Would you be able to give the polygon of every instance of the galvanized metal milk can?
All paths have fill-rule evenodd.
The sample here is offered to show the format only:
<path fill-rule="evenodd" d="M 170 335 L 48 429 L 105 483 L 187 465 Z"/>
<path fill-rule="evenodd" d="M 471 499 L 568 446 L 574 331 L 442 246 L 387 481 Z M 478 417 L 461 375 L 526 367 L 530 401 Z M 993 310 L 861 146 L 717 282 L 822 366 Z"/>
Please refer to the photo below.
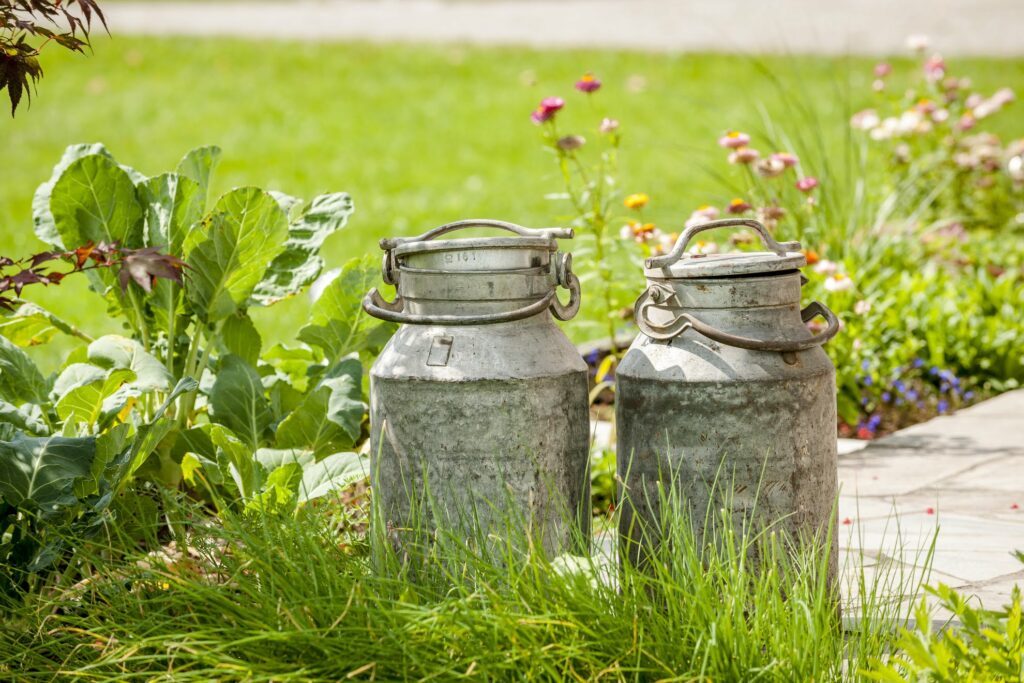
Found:
<path fill-rule="evenodd" d="M 437 227 L 417 237 L 384 239 L 383 280 L 398 287 L 395 302 L 386 302 L 374 288 L 364 297 L 363 308 L 372 316 L 402 324 L 372 367 L 370 397 L 372 487 L 379 511 L 376 524 L 384 524 L 397 546 L 402 544 L 402 529 L 444 529 L 472 535 L 508 537 L 509 525 L 525 531 L 550 554 L 586 551 L 571 541 L 590 538 L 587 368 L 578 351 L 553 321 L 573 318 L 580 305 L 580 283 L 571 269 L 571 254 L 558 252 L 557 240 L 572 238 L 572 229 L 530 229 L 496 220 L 466 220 Z M 459 229 L 486 227 L 512 232 L 514 236 L 437 239 Z M 569 303 L 563 305 L 555 295 L 558 286 L 570 289 Z"/>
<path fill-rule="evenodd" d="M 673 496 L 688 514 L 700 544 L 705 543 L 705 523 L 714 524 L 723 506 L 730 505 L 735 523 L 752 514 L 759 523 L 780 523 L 792 537 L 822 531 L 830 524 L 837 487 L 835 371 L 821 346 L 839 331 L 839 320 L 818 301 L 800 309 L 802 278 L 799 268 L 807 264 L 798 242 L 777 243 L 760 222 L 731 218 L 686 228 L 670 252 L 646 261 L 647 288 L 635 303 L 635 320 L 641 332 L 618 366 L 616 404 L 618 469 L 622 485 L 620 540 L 634 564 L 659 543 L 664 501 Z M 753 228 L 770 251 L 711 254 L 686 254 L 689 241 L 700 232 L 730 226 Z M 828 326 L 814 336 L 805 323 L 820 314 Z M 833 571 L 837 550 L 832 544 Z"/>

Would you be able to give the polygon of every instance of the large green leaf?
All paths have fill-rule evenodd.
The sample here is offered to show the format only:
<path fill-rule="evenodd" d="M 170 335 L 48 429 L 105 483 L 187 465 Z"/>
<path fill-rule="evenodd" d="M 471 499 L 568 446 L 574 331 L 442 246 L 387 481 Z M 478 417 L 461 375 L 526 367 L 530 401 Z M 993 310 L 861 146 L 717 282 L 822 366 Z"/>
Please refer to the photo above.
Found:
<path fill-rule="evenodd" d="M 230 480 L 234 483 L 240 497 L 244 500 L 249 500 L 261 489 L 264 479 L 263 470 L 255 459 L 253 449 L 230 432 L 221 425 L 212 425 L 209 434 L 212 442 L 217 450 L 216 460 L 225 480 Z"/>
<path fill-rule="evenodd" d="M 258 445 L 272 420 L 272 415 L 269 403 L 265 397 L 263 387 L 258 374 L 244 359 L 235 355 L 228 355 L 223 358 L 214 384 L 210 393 L 210 404 L 213 411 L 212 420 L 228 428 L 253 450 Z"/>
<path fill-rule="evenodd" d="M 207 199 L 210 178 L 219 161 L 221 150 L 218 146 L 204 146 L 189 151 L 178 164 L 177 171 L 178 175 L 189 178 L 197 184 L 199 190 L 200 210 L 204 210 Z"/>
<path fill-rule="evenodd" d="M 42 415 L 38 406 L 34 404 L 28 404 L 18 407 L 0 399 L 0 423 L 6 423 L 12 425 L 18 429 L 40 436 L 47 434 L 49 430 L 46 424 L 42 419 Z"/>
<path fill-rule="evenodd" d="M 94 341 L 88 346 L 87 357 L 93 364 L 110 369 L 130 369 L 135 375 L 132 386 L 142 392 L 157 390 L 166 391 L 172 387 L 173 377 L 164 365 L 155 357 L 144 350 L 143 345 L 132 339 L 117 335 L 107 335 Z"/>
<path fill-rule="evenodd" d="M 135 186 L 129 174 L 108 157 L 96 155 L 79 158 L 70 164 L 53 187 L 50 205 L 57 231 L 63 244 L 70 249 L 89 243 L 118 243 L 123 247 L 134 248 L 142 246 L 142 208 L 137 199 Z"/>
<path fill-rule="evenodd" d="M 102 381 L 106 379 L 108 371 L 90 363 L 73 362 L 66 365 L 56 379 L 52 388 L 51 395 L 55 401 L 77 388 L 98 381 Z"/>
<path fill-rule="evenodd" d="M 264 469 L 268 473 L 283 465 L 290 463 L 297 463 L 304 468 L 305 467 L 312 464 L 315 460 L 313 453 L 307 450 L 300 449 L 260 448 L 255 452 L 255 459 Z"/>
<path fill-rule="evenodd" d="M 333 491 L 342 489 L 357 481 L 363 479 L 369 475 L 369 466 L 368 459 L 356 453 L 348 452 L 332 454 L 323 460 L 305 468 L 299 487 L 297 502 L 302 503 L 324 496 Z"/>
<path fill-rule="evenodd" d="M 221 338 L 227 351 L 244 359 L 249 365 L 256 366 L 260 355 L 262 341 L 259 333 L 250 317 L 243 312 L 237 312 L 226 319 L 221 330 Z"/>
<path fill-rule="evenodd" d="M 18 346 L 27 347 L 43 344 L 47 342 L 60 331 L 73 337 L 77 332 L 72 325 L 34 303 L 24 303 L 12 315 L 0 320 L 0 336 L 4 336 Z"/>
<path fill-rule="evenodd" d="M 25 352 L 5 337 L 0 336 L 0 397 L 12 403 L 17 404 L 24 402 L 43 403 L 48 392 L 48 383 L 32 360 Z"/>
<path fill-rule="evenodd" d="M 96 424 L 104 413 L 119 411 L 128 399 L 126 395 L 120 405 L 107 405 L 107 400 L 123 385 L 134 380 L 136 375 L 131 371 L 123 369 L 101 370 L 102 375 L 91 381 L 78 384 L 61 396 L 56 405 L 56 410 L 61 419 L 91 425 Z"/>
<path fill-rule="evenodd" d="M 17 435 L 12 441 L 0 441 L 0 495 L 9 504 L 24 508 L 37 508 L 45 512 L 51 512 L 62 506 L 75 504 L 77 500 L 71 491 L 77 480 L 88 477 L 95 452 L 95 439 L 91 437 L 68 438 L 56 436 L 36 438 Z"/>
<path fill-rule="evenodd" d="M 286 216 L 275 200 L 267 193 L 257 188 L 239 188 L 219 198 L 211 216 L 193 229 L 185 241 L 184 248 L 190 269 L 186 279 L 186 292 L 200 318 L 208 323 L 222 320 L 244 306 L 266 271 L 269 264 L 283 249 L 288 230 Z"/>
<path fill-rule="evenodd" d="M 319 276 L 323 267 L 323 261 L 319 255 L 319 251 L 327 237 L 344 227 L 354 208 L 350 196 L 344 192 L 317 196 L 290 222 L 284 251 L 274 259 L 263 279 L 253 292 L 253 302 L 266 306 L 299 293 Z"/>
<path fill-rule="evenodd" d="M 379 260 L 370 256 L 354 259 L 346 263 L 338 277 L 328 285 L 312 308 L 309 323 L 299 331 L 298 338 L 307 343 L 321 348 L 327 357 L 332 360 L 365 348 L 370 341 L 372 333 L 383 325 L 391 326 L 367 315 L 362 308 L 362 299 L 368 290 L 379 283 Z"/>
<path fill-rule="evenodd" d="M 53 188 L 62 174 L 72 163 L 85 156 L 100 155 L 111 158 L 110 154 L 102 144 L 98 143 L 91 144 L 77 144 L 67 147 L 61 159 L 53 169 L 50 179 L 39 186 L 35 192 L 32 205 L 34 229 L 36 234 L 44 243 L 59 249 L 67 248 L 63 242 L 55 224 L 53 215 L 50 207 Z M 73 248 L 81 245 L 69 245 Z"/>
<path fill-rule="evenodd" d="M 325 376 L 316 388 L 308 394 L 300 405 L 278 425 L 276 432 L 276 445 L 280 448 L 303 448 L 311 450 L 318 458 L 353 446 L 360 434 L 365 405 L 361 400 L 361 380 L 362 368 L 357 358 L 349 358 L 342 361 Z"/>
<path fill-rule="evenodd" d="M 166 173 L 148 179 L 138 187 L 140 197 L 145 201 L 145 232 L 144 237 L 146 245 L 159 248 L 162 252 L 181 257 L 184 240 L 191 226 L 202 218 L 204 197 L 199 184 L 191 178 L 172 173 Z"/>

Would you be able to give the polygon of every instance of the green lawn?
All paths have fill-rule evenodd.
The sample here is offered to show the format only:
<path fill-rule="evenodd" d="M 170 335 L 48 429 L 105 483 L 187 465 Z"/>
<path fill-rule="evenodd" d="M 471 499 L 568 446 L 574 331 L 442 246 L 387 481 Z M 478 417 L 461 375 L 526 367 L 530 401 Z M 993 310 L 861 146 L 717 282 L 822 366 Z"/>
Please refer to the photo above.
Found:
<path fill-rule="evenodd" d="M 547 51 L 403 45 L 399 46 L 116 37 L 97 41 L 91 58 L 48 52 L 42 61 L 47 73 L 31 106 L 0 123 L 0 144 L 5 160 L 0 187 L 0 253 L 20 255 L 41 247 L 31 232 L 30 209 L 32 192 L 69 143 L 103 141 L 121 161 L 153 174 L 170 169 L 187 149 L 204 144 L 219 144 L 225 150 L 215 190 L 249 183 L 307 197 L 323 191 L 351 191 L 358 210 L 348 229 L 331 239 L 325 251 L 332 266 L 371 249 L 382 235 L 417 232 L 450 220 L 473 216 L 499 217 L 531 225 L 549 225 L 564 218 L 564 206 L 542 197 L 560 186 L 528 115 L 540 96 L 560 93 L 569 101 L 561 117 L 565 132 L 590 121 L 586 97 L 572 91 L 572 83 L 585 69 L 595 71 L 606 83 L 595 104 L 624 122 L 623 191 L 648 191 L 654 199 L 648 216 L 663 227 L 677 228 L 697 204 L 728 201 L 704 169 L 720 156 L 714 140 L 725 128 L 738 127 L 758 133 L 763 109 L 780 122 L 792 107 L 810 103 L 820 119 L 823 138 L 841 148 L 849 112 L 868 103 L 871 60 L 652 54 L 603 51 Z M 1024 92 L 1024 60 L 953 60 L 957 72 L 970 72 L 982 93 L 1006 84 Z M 80 305 L 71 286 L 30 295 L 96 332 L 107 325 L 100 309 Z M 263 315 L 260 324 L 271 339 L 290 339 L 306 304 L 297 300 Z M 991 126 L 997 131 L 1013 129 L 1012 115 Z"/>

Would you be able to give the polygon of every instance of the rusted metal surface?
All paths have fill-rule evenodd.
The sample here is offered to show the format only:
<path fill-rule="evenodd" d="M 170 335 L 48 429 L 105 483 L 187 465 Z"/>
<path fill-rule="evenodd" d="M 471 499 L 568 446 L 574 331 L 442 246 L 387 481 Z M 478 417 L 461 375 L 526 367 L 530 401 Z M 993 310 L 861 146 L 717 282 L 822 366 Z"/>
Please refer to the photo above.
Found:
<path fill-rule="evenodd" d="M 385 348 L 371 370 L 371 433 L 372 483 L 382 522 L 392 531 L 410 528 L 452 530 L 470 537 L 480 534 L 503 537 L 508 522 L 522 522 L 549 554 L 586 551 L 572 542 L 589 538 L 589 491 L 587 369 L 579 354 L 552 319 L 572 317 L 579 303 L 579 286 L 567 255 L 558 252 L 556 238 L 570 237 L 572 232 L 558 229 L 535 231 L 500 222 L 468 221 L 436 229 L 416 238 L 383 241 L 385 278 L 397 283 L 398 297 L 389 303 L 372 290 L 363 303 L 370 314 L 404 323 Z M 481 225 L 509 230 L 518 237 L 432 240 L 454 229 Z M 562 305 L 556 295 L 558 285 L 570 288 L 569 302 Z M 391 536 L 401 543 L 401 531 Z"/>
<path fill-rule="evenodd" d="M 660 543 L 658 529 L 665 495 L 677 494 L 701 538 L 705 532 L 705 523 L 720 519 L 719 508 L 731 505 L 736 523 L 751 515 L 762 523 L 779 523 L 794 537 L 822 531 L 831 521 L 837 488 L 835 372 L 821 345 L 839 329 L 833 314 L 818 303 L 800 310 L 801 274 L 791 264 L 804 262 L 797 245 L 772 243 L 779 248 L 760 254 L 764 272 L 748 269 L 751 257 L 739 254 L 741 274 L 724 257 L 718 261 L 721 278 L 713 268 L 690 269 L 665 259 L 646 270 L 650 288 L 638 299 L 638 323 L 655 334 L 638 336 L 618 367 L 616 407 L 618 468 L 623 484 L 620 535 L 631 562 L 639 561 L 645 548 Z M 810 314 L 823 314 L 830 323 L 827 332 L 813 336 L 804 323 Z M 682 237 L 675 253 L 685 261 L 696 260 L 681 254 L 693 232 Z M 771 258 L 789 263 L 789 268 L 777 269 Z M 833 572 L 837 549 L 833 542 Z"/>

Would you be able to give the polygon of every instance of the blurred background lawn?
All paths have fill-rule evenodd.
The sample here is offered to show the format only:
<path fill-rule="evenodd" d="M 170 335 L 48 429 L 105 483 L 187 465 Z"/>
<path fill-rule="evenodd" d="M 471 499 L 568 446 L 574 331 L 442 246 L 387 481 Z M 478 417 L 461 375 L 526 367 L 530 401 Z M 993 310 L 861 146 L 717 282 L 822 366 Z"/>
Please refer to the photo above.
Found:
<path fill-rule="evenodd" d="M 560 118 L 561 131 L 594 135 L 588 128 L 601 112 L 621 120 L 624 137 L 622 161 L 623 192 L 648 192 L 653 198 L 648 216 L 667 231 L 677 230 L 696 205 L 729 201 L 705 168 L 721 157 L 714 140 L 728 127 L 757 132 L 764 113 L 779 122 L 798 108 L 810 109 L 820 125 L 823 143 L 843 150 L 850 112 L 870 104 L 871 59 L 646 54 L 605 51 L 546 51 L 448 46 L 343 44 L 117 37 L 97 40 L 90 58 L 49 51 L 42 62 L 48 72 L 30 109 L 0 122 L 0 140 L 7 162 L 0 184 L 0 254 L 20 256 L 42 248 L 31 229 L 31 197 L 68 143 L 103 141 L 119 161 L 152 175 L 172 168 L 187 149 L 210 143 L 224 148 L 213 191 L 250 184 L 308 198 L 324 191 L 349 191 L 358 209 L 347 229 L 331 238 L 324 251 L 331 267 L 373 249 L 381 236 L 412 233 L 464 217 L 496 217 L 534 226 L 557 224 L 566 217 L 566 206 L 543 196 L 560 190 L 560 180 L 527 116 L 541 96 L 562 95 L 569 101 Z M 84 297 L 83 278 L 30 296 L 96 334 L 111 330 L 96 297 Z M 1005 85 L 1024 92 L 1024 59 L 952 59 L 958 73 L 971 72 L 976 90 L 987 93 Z M 290 341 L 306 313 L 305 297 L 260 313 L 258 322 L 267 341 Z M 571 88 L 583 71 L 595 71 L 606 85 L 592 103 Z M 1011 132 L 1013 119 L 1005 116 L 989 127 L 996 133 Z"/>

